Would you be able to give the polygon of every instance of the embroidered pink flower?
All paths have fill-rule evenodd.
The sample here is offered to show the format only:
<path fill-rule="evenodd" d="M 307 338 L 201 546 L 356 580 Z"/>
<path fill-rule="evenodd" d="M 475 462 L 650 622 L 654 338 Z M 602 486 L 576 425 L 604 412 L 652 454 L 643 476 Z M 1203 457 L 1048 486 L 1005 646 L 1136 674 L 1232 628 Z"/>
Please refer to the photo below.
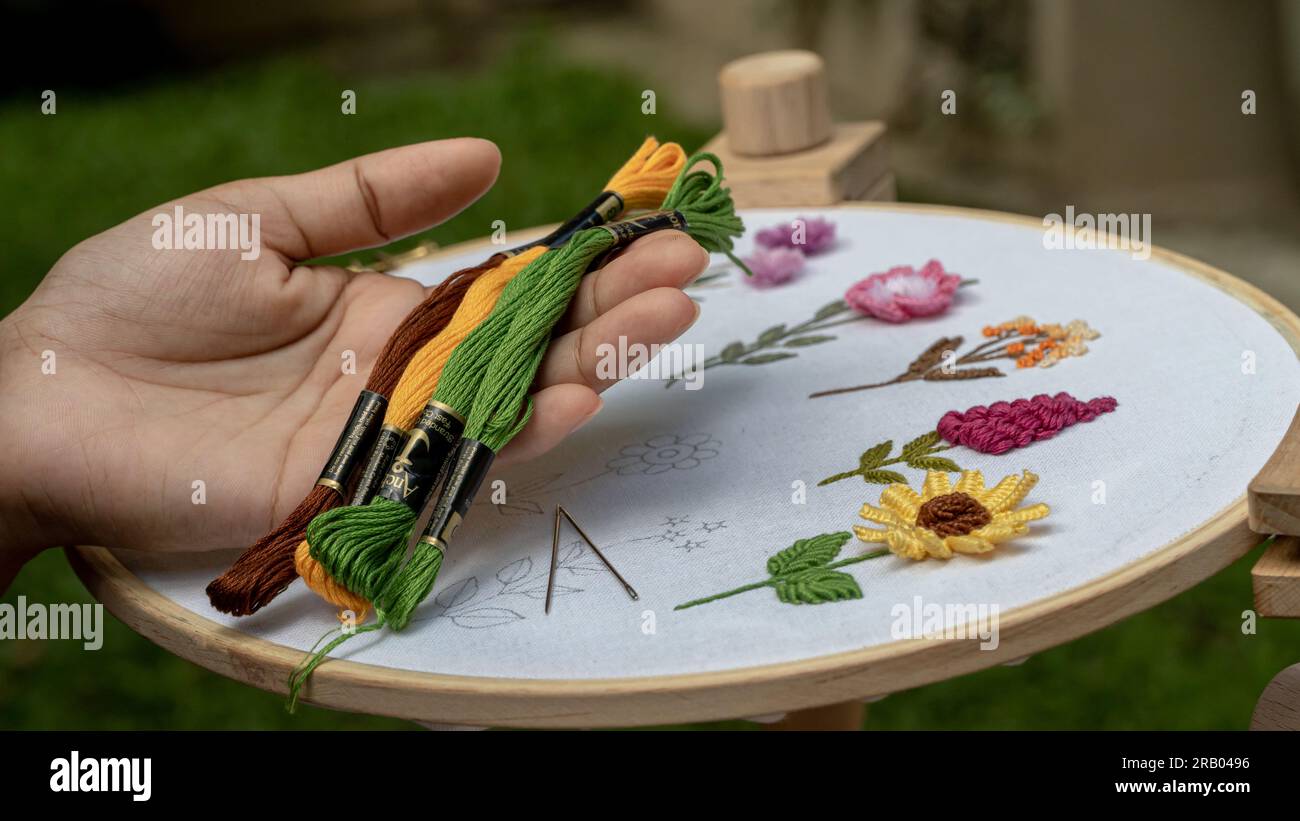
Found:
<path fill-rule="evenodd" d="M 1113 397 L 1101 396 L 1084 403 L 1064 391 L 1052 396 L 1041 394 L 1028 399 L 1018 399 L 1012 402 L 996 402 L 988 406 L 975 406 L 964 412 L 950 411 L 941 418 L 937 426 L 938 435 L 953 445 L 963 445 L 979 452 L 995 455 L 1052 437 L 1065 428 L 1080 422 L 1088 422 L 1115 409 L 1118 403 Z"/>
<path fill-rule="evenodd" d="M 789 248 L 773 248 L 769 249 L 759 249 L 743 260 L 750 269 L 753 275 L 745 278 L 753 287 L 764 288 L 776 286 L 790 282 L 804 268 L 805 257 L 800 251 Z"/>
<path fill-rule="evenodd" d="M 794 222 L 774 226 L 758 231 L 755 235 L 756 244 L 766 248 L 794 248 L 810 255 L 818 254 L 828 249 L 835 243 L 836 225 L 827 219 L 798 217 Z"/>
<path fill-rule="evenodd" d="M 940 314 L 948 308 L 961 281 L 959 275 L 946 273 L 940 261 L 930 260 L 919 271 L 909 266 L 897 266 L 884 273 L 874 274 L 850 287 L 845 295 L 846 303 L 861 313 L 891 322 L 905 322 L 913 318 Z"/>

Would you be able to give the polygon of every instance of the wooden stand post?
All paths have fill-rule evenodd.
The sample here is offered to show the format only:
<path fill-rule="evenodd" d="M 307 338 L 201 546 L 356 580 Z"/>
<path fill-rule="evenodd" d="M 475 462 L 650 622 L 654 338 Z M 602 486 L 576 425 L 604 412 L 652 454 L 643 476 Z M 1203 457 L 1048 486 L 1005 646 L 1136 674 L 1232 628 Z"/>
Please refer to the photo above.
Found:
<path fill-rule="evenodd" d="M 1300 663 L 1285 669 L 1274 678 L 1266 688 L 1258 701 L 1252 717 L 1251 730 L 1300 730 Z"/>
<path fill-rule="evenodd" d="M 859 701 L 832 704 L 822 707 L 791 712 L 784 718 L 770 725 L 765 725 L 765 729 L 776 731 L 855 731 L 864 729 L 867 706 Z"/>
<path fill-rule="evenodd" d="M 777 51 L 748 56 L 726 65 L 719 74 L 724 130 L 704 147 L 723 161 L 728 185 L 738 207 L 830 205 L 844 200 L 893 199 L 894 193 L 884 139 L 885 127 L 881 122 L 833 123 L 830 113 L 824 63 L 818 55 L 807 51 Z"/>

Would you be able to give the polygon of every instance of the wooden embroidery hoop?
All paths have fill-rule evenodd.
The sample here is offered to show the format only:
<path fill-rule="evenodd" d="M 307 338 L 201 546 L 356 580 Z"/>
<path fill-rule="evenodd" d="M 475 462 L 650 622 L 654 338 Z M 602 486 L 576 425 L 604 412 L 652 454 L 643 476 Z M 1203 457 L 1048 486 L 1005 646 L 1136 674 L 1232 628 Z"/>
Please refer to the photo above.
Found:
<path fill-rule="evenodd" d="M 595 680 L 541 680 L 438 675 L 334 659 L 320 666 L 304 690 L 304 701 L 336 709 L 405 718 L 427 723 L 513 727 L 588 728 L 695 722 L 780 713 L 868 699 L 1018 660 L 1092 632 L 1165 601 L 1223 569 L 1262 540 L 1247 525 L 1247 495 L 1243 495 L 1196 530 L 1141 559 L 1086 584 L 1002 614 L 998 649 L 982 652 L 977 642 L 909 640 L 797 661 L 708 673 Z M 302 661 L 302 651 L 250 636 L 194 614 L 147 585 L 104 547 L 69 547 L 70 562 L 91 593 L 128 626 L 166 650 L 220 674 L 269 691 L 285 693 L 289 672 Z M 1256 287 L 1205 264 L 1155 246 L 1151 257 L 1225 291 L 1269 321 L 1300 355 L 1300 317 Z M 931 215 L 949 215 L 1041 228 L 1041 219 L 1003 213 L 943 206 L 846 202 L 836 207 Z M 1293 425 L 1269 464 L 1300 450 L 1300 425 Z M 439 251 L 435 257 L 460 253 L 488 244 L 480 240 Z M 1280 537 L 1272 550 L 1296 552 L 1296 537 Z"/>

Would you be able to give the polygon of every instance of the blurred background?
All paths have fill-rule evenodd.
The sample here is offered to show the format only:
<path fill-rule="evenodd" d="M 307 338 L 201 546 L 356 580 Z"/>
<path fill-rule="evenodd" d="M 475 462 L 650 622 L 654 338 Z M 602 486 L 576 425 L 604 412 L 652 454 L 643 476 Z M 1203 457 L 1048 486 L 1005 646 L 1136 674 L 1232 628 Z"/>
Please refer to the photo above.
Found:
<path fill-rule="evenodd" d="M 494 139 L 506 158 L 497 188 L 450 224 L 356 259 L 366 262 L 424 241 L 447 244 L 484 235 L 495 218 L 518 227 L 561 220 L 649 133 L 696 149 L 720 130 L 716 71 L 737 56 L 777 48 L 812 48 L 827 60 L 833 112 L 839 120 L 884 120 L 900 200 L 985 207 L 1040 216 L 1048 212 L 1152 213 L 1152 241 L 1226 269 L 1300 310 L 1300 0 L 769 0 L 553 2 L 549 0 L 235 0 L 217 3 L 0 0 L 10 44 L 0 59 L 0 188 L 9 203 L 0 222 L 0 316 L 18 307 L 60 255 L 79 240 L 171 198 L 229 179 L 303 171 L 392 145 L 463 134 Z M 1241 632 L 1257 550 L 1221 574 L 1158 608 L 1012 668 L 1000 668 L 890 697 L 871 708 L 869 728 L 1245 728 L 1257 696 L 1273 674 L 1300 658 L 1300 624 L 1261 621 L 1254 636 Z M 107 615 L 104 649 L 86 654 L 76 642 L 0 642 L 0 728 L 403 728 L 407 722 L 309 709 L 287 716 L 281 698 L 234 683 L 166 654 Z M 26 568 L 3 600 L 89 601 L 60 551 L 49 551 Z M 942 116 L 939 96 L 948 88 L 958 93 L 958 116 Z M 357 92 L 356 115 L 339 114 L 343 89 Z M 56 91 L 56 116 L 40 113 L 44 90 Z M 657 112 L 641 113 L 645 89 L 656 92 Z M 1241 110 L 1246 91 L 1254 92 L 1255 114 Z"/>

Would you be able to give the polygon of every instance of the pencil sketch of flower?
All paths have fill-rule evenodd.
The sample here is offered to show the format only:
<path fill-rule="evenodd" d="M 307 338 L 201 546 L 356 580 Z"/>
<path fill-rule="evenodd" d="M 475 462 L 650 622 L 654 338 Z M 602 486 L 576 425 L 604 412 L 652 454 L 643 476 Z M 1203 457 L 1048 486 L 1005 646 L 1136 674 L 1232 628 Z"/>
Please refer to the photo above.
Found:
<path fill-rule="evenodd" d="M 688 470 L 699 466 L 702 461 L 716 457 L 722 444 L 704 432 L 682 436 L 669 434 L 654 437 L 641 444 L 625 446 L 617 457 L 606 464 L 607 469 L 621 475 L 654 475 L 673 470 Z"/>
<path fill-rule="evenodd" d="M 707 432 L 681 435 L 659 435 L 645 442 L 623 447 L 618 456 L 606 463 L 601 471 L 565 483 L 565 473 L 556 472 L 509 484 L 504 502 L 481 500 L 476 505 L 493 507 L 502 515 L 541 515 L 545 507 L 539 499 L 588 484 L 607 476 L 653 475 L 673 470 L 687 470 L 698 466 L 702 461 L 716 457 L 721 444 Z"/>

